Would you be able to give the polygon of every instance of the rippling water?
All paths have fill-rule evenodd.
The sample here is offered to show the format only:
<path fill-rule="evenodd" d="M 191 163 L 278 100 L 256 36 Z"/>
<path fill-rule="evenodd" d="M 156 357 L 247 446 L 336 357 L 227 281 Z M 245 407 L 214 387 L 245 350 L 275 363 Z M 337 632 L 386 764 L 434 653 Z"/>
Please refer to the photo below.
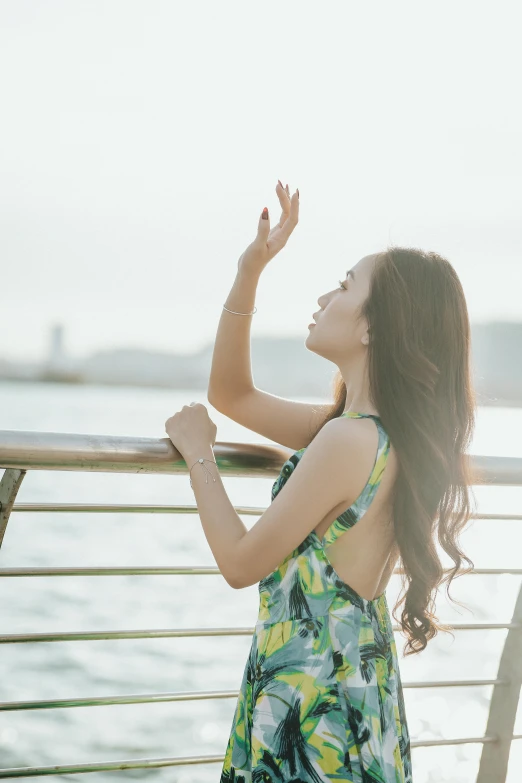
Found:
<path fill-rule="evenodd" d="M 201 638 L 58 642 L 1 645 L 0 650 L 0 701 L 67 698 L 209 690 L 238 690 L 251 640 L 249 636 Z M 1 633 L 185 628 L 230 626 L 253 627 L 257 616 L 258 587 L 234 590 L 219 576 L 6 577 L 0 580 Z M 232 699 L 0 712 L 0 767 L 24 767 L 224 753 L 236 702 Z M 196 515 L 27 513 L 13 512 L 0 551 L 0 567 L 216 565 Z M 204 402 L 218 428 L 217 440 L 271 442 L 214 411 L 201 392 L 0 382 L 0 429 L 8 429 L 163 437 L 166 418 L 192 401 Z M 188 477 L 36 471 L 27 474 L 16 502 L 49 502 L 194 504 Z M 441 633 L 421 655 L 400 659 L 403 681 L 495 677 L 506 630 Z M 492 686 L 468 688 L 405 689 L 406 706 L 412 740 L 483 735 Z M 452 583 L 451 596 L 465 604 L 464 609 L 448 601 L 443 591 L 438 598 L 438 617 L 451 622 L 509 622 L 520 583 L 520 576 L 467 576 Z M 462 545 L 477 567 L 522 567 L 522 522 L 474 520 L 463 535 Z M 412 750 L 415 783 L 470 783 L 476 777 L 481 744 Z M 522 409 L 479 408 L 476 435 L 470 451 L 474 454 L 522 457 Z M 123 777 L 174 783 L 218 783 L 221 764 L 66 775 L 61 778 L 113 782 Z M 522 488 L 475 487 L 480 513 L 521 513 Z M 268 506 L 273 479 L 222 479 L 233 504 Z M 512 744 L 508 783 L 519 781 L 522 768 L 521 741 Z M 390 610 L 398 593 L 400 576 L 393 576 L 387 592 Z M 399 655 L 405 641 L 396 633 Z M 249 528 L 257 517 L 243 516 Z M 514 731 L 522 733 L 521 714 Z"/>

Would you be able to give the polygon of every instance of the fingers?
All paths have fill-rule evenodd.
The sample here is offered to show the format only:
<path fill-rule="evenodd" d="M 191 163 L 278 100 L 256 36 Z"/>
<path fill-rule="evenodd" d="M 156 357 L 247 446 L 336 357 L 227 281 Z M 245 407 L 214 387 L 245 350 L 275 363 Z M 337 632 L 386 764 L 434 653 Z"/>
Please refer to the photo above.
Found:
<path fill-rule="evenodd" d="M 276 192 L 278 196 L 280 203 L 284 213 L 288 213 L 289 209 L 290 201 L 289 195 L 287 189 L 283 187 L 281 182 L 278 179 L 278 183 L 276 186 Z"/>
<path fill-rule="evenodd" d="M 298 222 L 299 214 L 299 200 L 298 191 L 296 190 L 290 199 L 289 205 L 289 209 L 287 217 L 277 234 L 277 241 L 284 245 L 288 239 Z"/>
<path fill-rule="evenodd" d="M 285 188 L 280 180 L 278 180 L 278 184 L 276 186 L 276 192 L 280 192 L 289 195 L 288 184 L 287 184 Z"/>
<path fill-rule="evenodd" d="M 258 225 L 258 231 L 257 238 L 265 242 L 268 238 L 270 231 L 270 220 L 268 211 L 263 210 L 259 218 Z"/>
<path fill-rule="evenodd" d="M 291 203 L 289 193 L 289 188 L 288 183 L 285 188 L 279 179 L 276 186 L 276 190 L 282 209 L 280 218 L 278 223 L 273 227 L 272 231 L 279 229 L 283 226 L 289 215 Z"/>
<path fill-rule="evenodd" d="M 271 257 L 285 246 L 287 241 L 298 222 L 299 214 L 299 195 L 298 190 L 290 197 L 289 185 L 283 186 L 279 179 L 276 186 L 276 190 L 282 209 L 281 216 L 279 222 L 270 230 L 269 220 L 264 220 L 260 217 L 258 225 L 258 239 L 268 243 Z"/>

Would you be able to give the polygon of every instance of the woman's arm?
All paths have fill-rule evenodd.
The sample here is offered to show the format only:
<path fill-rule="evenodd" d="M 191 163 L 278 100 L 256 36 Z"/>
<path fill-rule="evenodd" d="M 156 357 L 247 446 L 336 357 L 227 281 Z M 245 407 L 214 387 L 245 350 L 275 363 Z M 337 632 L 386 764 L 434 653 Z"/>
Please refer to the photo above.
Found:
<path fill-rule="evenodd" d="M 242 522 L 226 492 L 217 466 L 210 463 L 216 459 L 212 446 L 194 445 L 183 456 L 188 466 L 192 466 L 191 477 L 200 519 L 207 540 L 222 575 L 230 586 L 237 589 L 252 585 L 271 573 L 339 503 L 346 502 L 347 506 L 358 497 L 367 480 L 374 457 L 374 444 L 353 420 L 337 418 L 329 422 L 321 429 L 299 461 L 298 465 L 281 490 L 249 531 Z M 206 460 L 203 465 L 195 464 L 200 457 Z"/>
<path fill-rule="evenodd" d="M 297 190 L 290 199 L 288 184 L 285 190 L 279 181 L 276 190 L 282 209 L 280 220 L 271 230 L 269 216 L 266 207 L 259 218 L 257 236 L 239 258 L 237 275 L 225 304 L 227 308 L 236 312 L 231 313 L 223 308 L 219 323 L 214 346 L 207 396 L 209 402 L 219 410 L 226 410 L 235 400 L 254 389 L 254 384 L 251 370 L 250 339 L 252 315 L 240 315 L 234 313 L 251 313 L 254 309 L 255 296 L 260 275 L 269 262 L 285 245 L 298 221 L 299 203 Z"/>
<path fill-rule="evenodd" d="M 237 315 L 230 313 L 223 308 L 219 322 L 214 347 L 208 389 L 208 401 L 217 409 L 226 408 L 235 398 L 254 388 L 251 366 L 250 344 L 252 316 Z M 243 313 L 250 313 L 254 308 L 255 296 L 261 271 L 239 268 L 233 285 L 225 304 L 228 309 Z"/>

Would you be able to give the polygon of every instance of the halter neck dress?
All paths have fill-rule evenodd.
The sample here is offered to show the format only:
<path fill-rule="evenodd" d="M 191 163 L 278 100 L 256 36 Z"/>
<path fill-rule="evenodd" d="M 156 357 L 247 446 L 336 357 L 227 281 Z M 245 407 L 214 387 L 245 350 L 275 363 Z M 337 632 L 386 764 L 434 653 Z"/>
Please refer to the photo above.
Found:
<path fill-rule="evenodd" d="M 329 561 L 325 549 L 363 517 L 375 496 L 387 461 L 390 443 L 379 416 L 348 411 L 341 416 L 374 418 L 379 433 L 378 450 L 370 478 L 356 501 L 332 522 L 322 539 L 313 531 L 276 569 L 259 582 L 259 613 L 243 675 L 219 783 L 315 783 L 338 781 L 345 783 L 412 783 L 410 743 L 395 641 L 385 592 L 371 600 L 365 599 L 341 579 Z M 271 489 L 272 501 L 297 468 L 306 446 L 287 459 Z"/>

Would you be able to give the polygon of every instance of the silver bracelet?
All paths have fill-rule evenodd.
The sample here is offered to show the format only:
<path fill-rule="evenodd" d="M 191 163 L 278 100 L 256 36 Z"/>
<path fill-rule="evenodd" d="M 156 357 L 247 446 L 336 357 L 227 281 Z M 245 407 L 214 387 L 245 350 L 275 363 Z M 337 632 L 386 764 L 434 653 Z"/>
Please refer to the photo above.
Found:
<path fill-rule="evenodd" d="M 216 481 L 216 478 L 214 478 L 209 470 L 203 463 L 206 461 L 212 462 L 212 463 L 217 465 L 217 462 L 214 460 L 210 460 L 206 458 L 199 458 L 192 466 L 189 471 L 189 476 L 192 469 L 196 464 L 201 463 L 202 467 L 203 467 L 207 474 L 211 476 L 214 482 Z M 205 483 L 208 483 L 208 477 L 206 477 L 206 479 Z M 191 479 L 190 480 L 190 486 L 193 487 Z"/>
<path fill-rule="evenodd" d="M 258 307 L 254 306 L 254 310 L 250 313 L 241 313 L 234 311 L 230 310 L 223 305 L 223 308 L 229 312 L 232 313 L 242 315 L 250 315 L 254 314 L 257 310 L 257 308 Z"/>

